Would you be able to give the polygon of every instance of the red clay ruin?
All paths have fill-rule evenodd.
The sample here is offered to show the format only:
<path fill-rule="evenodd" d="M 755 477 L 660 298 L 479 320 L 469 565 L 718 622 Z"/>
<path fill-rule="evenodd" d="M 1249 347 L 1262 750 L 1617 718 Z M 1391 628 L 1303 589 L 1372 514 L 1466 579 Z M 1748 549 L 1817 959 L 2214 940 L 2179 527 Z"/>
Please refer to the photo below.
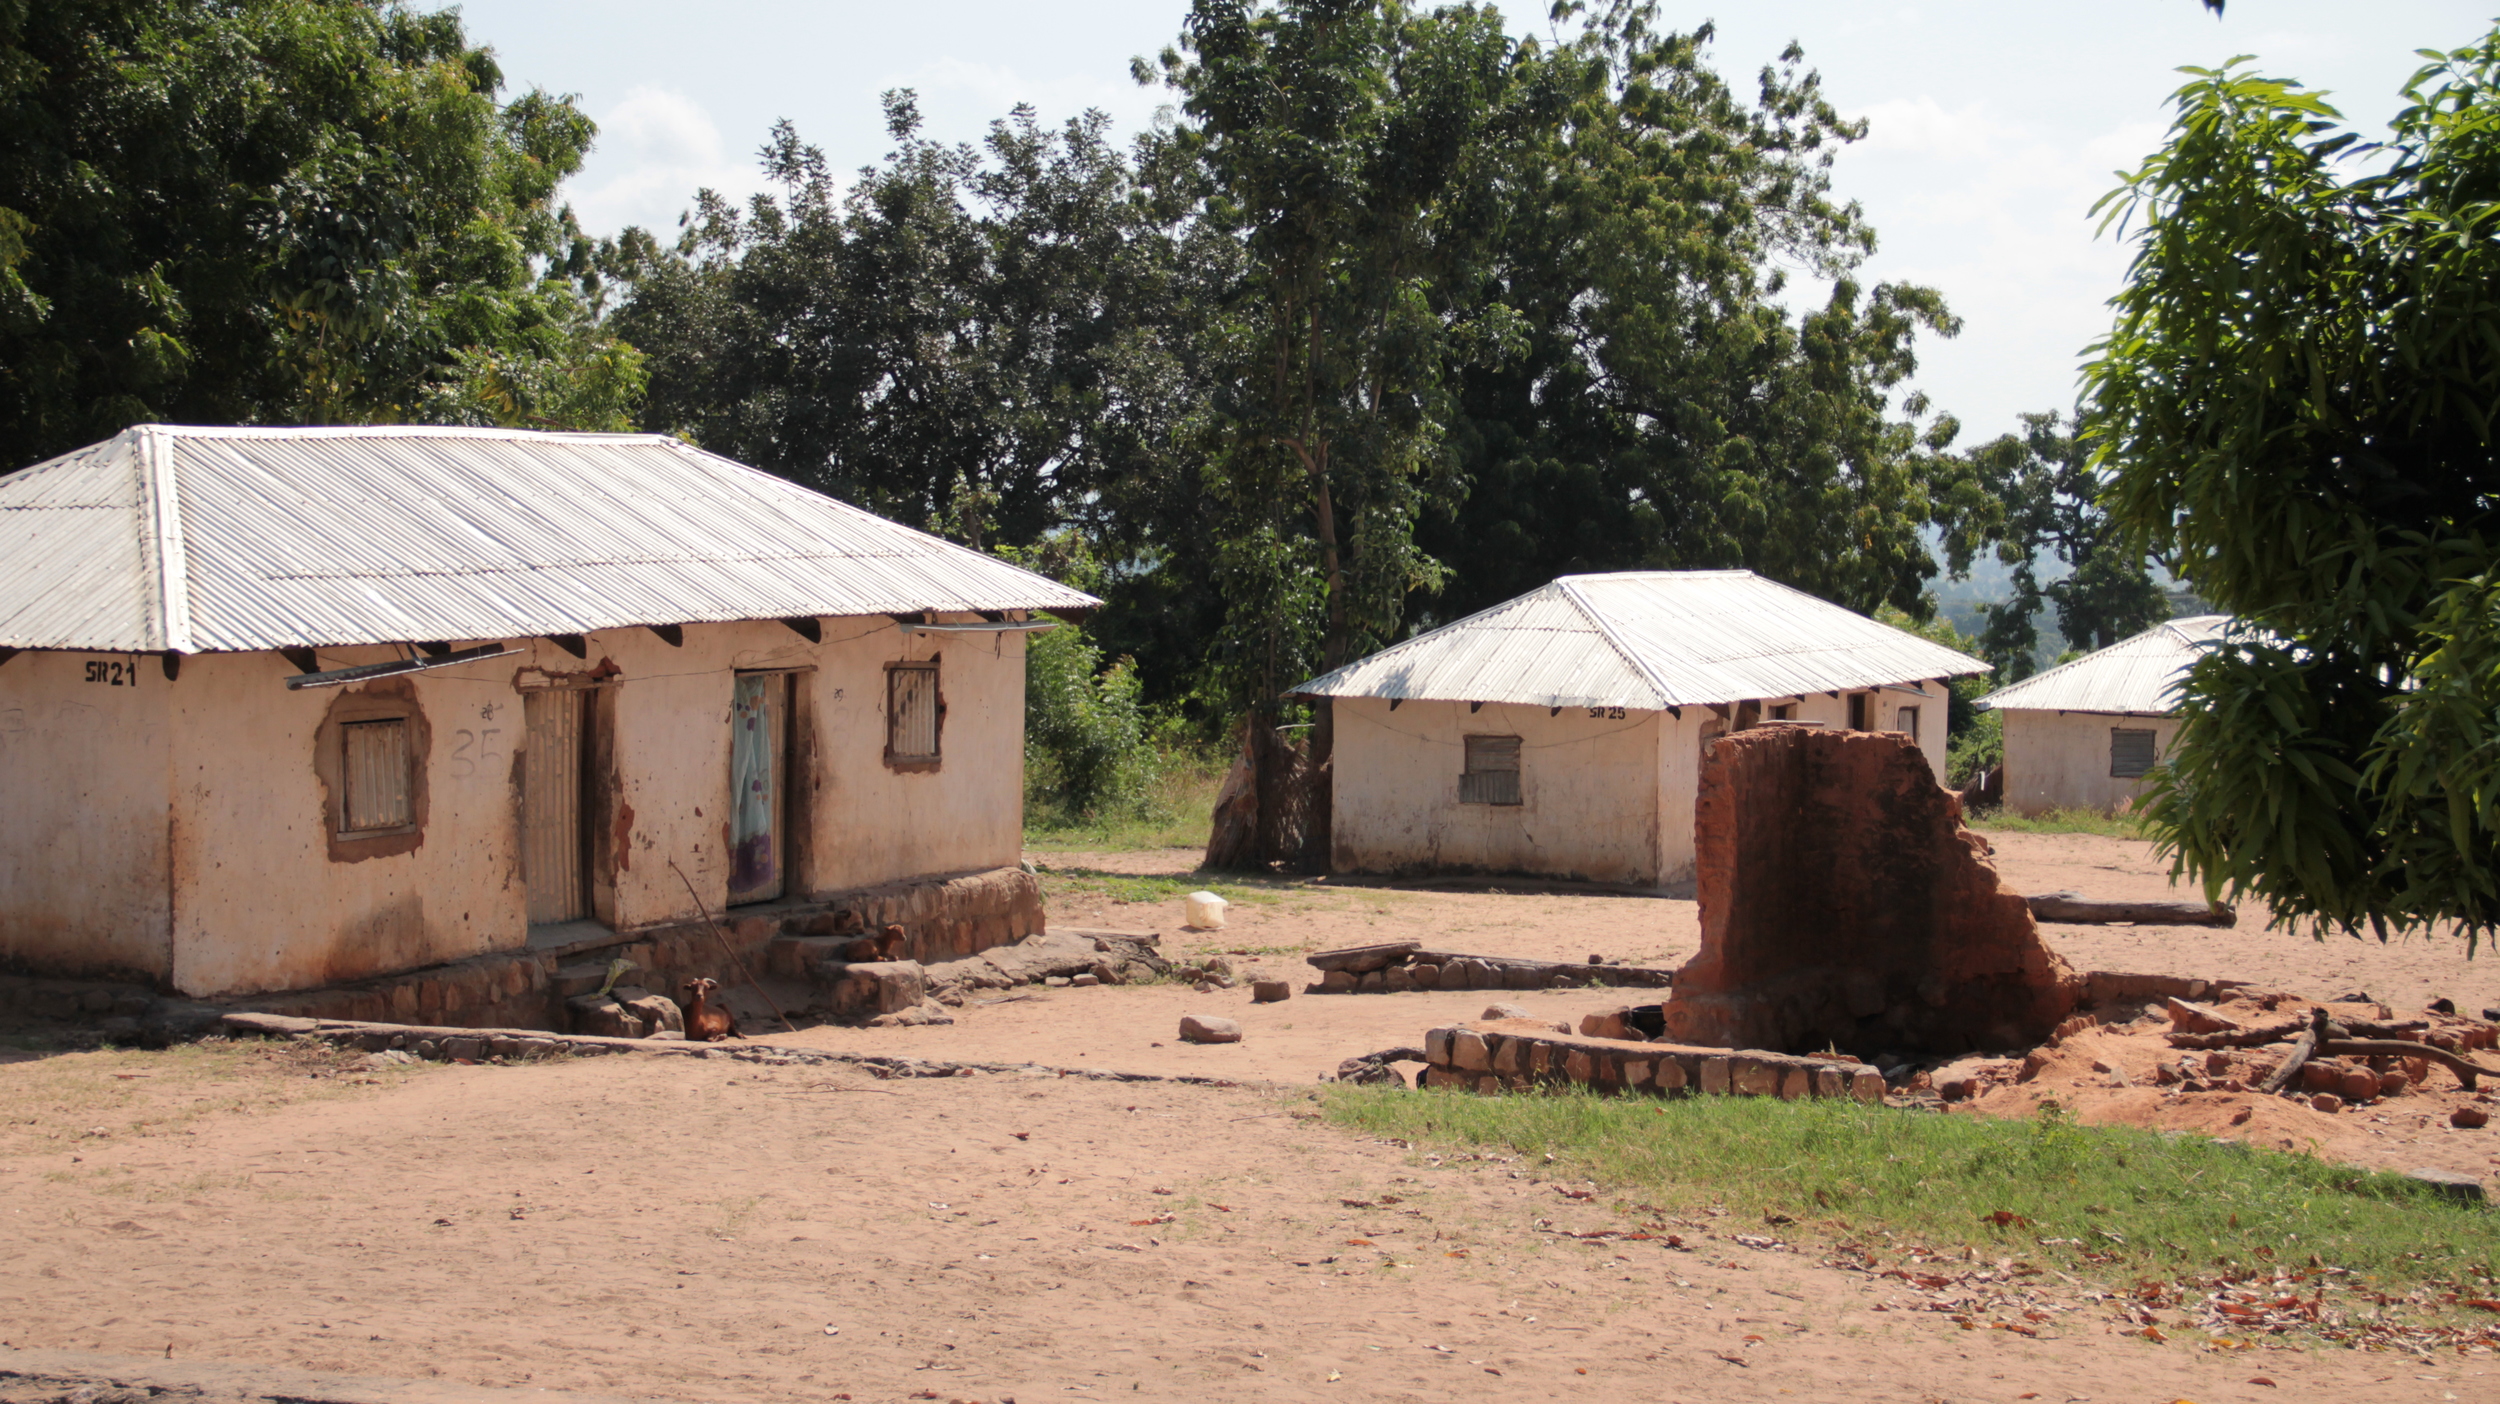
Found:
<path fill-rule="evenodd" d="M 1697 804 L 1699 952 L 1677 972 L 1664 1034 L 1679 1043 L 1796 1051 L 1831 1048 L 1857 1053 L 2018 1048 L 2041 1042 L 2077 1007 L 2084 981 L 2042 941 L 2024 897 L 2002 890 L 1986 839 L 1963 828 L 1959 798 L 1938 784 L 1924 755 L 1904 736 L 1773 723 L 1720 738 L 1704 757 Z"/>

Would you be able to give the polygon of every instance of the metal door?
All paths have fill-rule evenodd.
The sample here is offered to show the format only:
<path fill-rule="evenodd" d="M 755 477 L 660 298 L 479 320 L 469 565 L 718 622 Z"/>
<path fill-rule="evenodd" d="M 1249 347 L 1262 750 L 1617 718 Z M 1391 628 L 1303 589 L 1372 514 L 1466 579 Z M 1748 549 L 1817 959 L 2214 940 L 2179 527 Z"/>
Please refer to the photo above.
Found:
<path fill-rule="evenodd" d="M 530 922 L 545 923 L 579 920 L 589 916 L 588 847 L 584 824 L 585 725 L 587 693 L 573 689 L 525 693 L 524 790 L 524 870 Z"/>
<path fill-rule="evenodd" d="M 784 892 L 786 857 L 783 844 L 789 679 L 787 674 L 737 676 L 733 690 L 731 771 L 732 795 L 732 847 L 728 900 L 732 905 L 775 899 Z"/>

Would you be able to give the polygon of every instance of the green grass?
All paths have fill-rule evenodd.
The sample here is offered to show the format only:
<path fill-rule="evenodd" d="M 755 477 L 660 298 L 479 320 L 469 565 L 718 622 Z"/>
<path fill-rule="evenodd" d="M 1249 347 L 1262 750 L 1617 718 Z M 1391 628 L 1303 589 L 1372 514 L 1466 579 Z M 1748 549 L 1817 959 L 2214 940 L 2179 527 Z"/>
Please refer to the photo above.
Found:
<path fill-rule="evenodd" d="M 2141 818 L 2133 813 L 2112 814 L 2090 809 L 2072 808 L 2054 809 L 2035 816 L 2027 816 L 2000 808 L 1975 814 L 1967 819 L 1968 828 L 1982 832 L 2036 833 L 2048 834 L 2079 833 L 2131 839 L 2149 839 L 2155 837 Z"/>
<path fill-rule="evenodd" d="M 2311 1257 L 2397 1291 L 2500 1274 L 2500 1213 L 2447 1201 L 2405 1178 L 2330 1164 L 2310 1156 L 2125 1128 L 2081 1126 L 2058 1114 L 2020 1121 L 1908 1111 L 1840 1101 L 1715 1097 L 1662 1101 L 1567 1093 L 1489 1097 L 1466 1093 L 1331 1087 L 1325 1113 L 1341 1125 L 1422 1145 L 1499 1146 L 1553 1159 L 1556 1175 L 1586 1175 L 1617 1192 L 1671 1208 L 1725 1207 L 1741 1215 L 1789 1215 L 1799 1230 L 1864 1244 L 1881 1233 L 1943 1251 L 2015 1256 L 2119 1285 L 2147 1276 L 2215 1276 L 2311 1266 Z"/>
<path fill-rule="evenodd" d="M 1118 874 L 1090 868 L 1038 864 L 1040 888 L 1046 904 L 1088 899 L 1128 903 L 1157 903 L 1174 901 L 1199 890 L 1211 891 L 1229 903 L 1264 905 L 1279 902 L 1282 880 L 1263 883 L 1256 879 L 1210 882 L 1196 875 L 1171 876 Z"/>

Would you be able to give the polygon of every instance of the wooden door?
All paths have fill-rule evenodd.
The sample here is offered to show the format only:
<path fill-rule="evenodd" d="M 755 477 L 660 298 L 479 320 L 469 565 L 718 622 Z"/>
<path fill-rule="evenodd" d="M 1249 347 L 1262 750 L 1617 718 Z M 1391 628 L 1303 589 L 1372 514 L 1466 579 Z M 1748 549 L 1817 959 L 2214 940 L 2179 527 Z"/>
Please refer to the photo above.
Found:
<path fill-rule="evenodd" d="M 738 675 L 733 691 L 731 770 L 732 848 L 728 900 L 731 905 L 771 900 L 783 895 L 786 877 L 786 763 L 790 683 L 788 674 Z"/>
<path fill-rule="evenodd" d="M 523 773 L 523 855 L 529 919 L 533 924 L 579 920 L 590 916 L 585 793 L 588 693 L 576 690 L 549 690 L 524 694 L 525 726 Z"/>

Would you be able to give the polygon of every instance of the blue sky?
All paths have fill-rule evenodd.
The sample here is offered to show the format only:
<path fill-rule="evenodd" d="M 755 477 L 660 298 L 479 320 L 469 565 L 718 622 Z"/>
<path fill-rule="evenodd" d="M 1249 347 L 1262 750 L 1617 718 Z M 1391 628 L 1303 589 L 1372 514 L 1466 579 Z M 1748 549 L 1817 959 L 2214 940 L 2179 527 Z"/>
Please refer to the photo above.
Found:
<path fill-rule="evenodd" d="M 1745 5 L 1666 3 L 1666 23 L 1686 29 L 1718 15 L 1717 65 L 1743 84 L 1793 38 L 1841 109 L 1871 119 L 1871 136 L 1839 158 L 1836 189 L 1863 204 L 1883 243 L 1862 277 L 1930 283 L 1944 291 L 1966 330 L 1923 351 L 1919 386 L 1965 422 L 1965 444 L 2012 428 L 2017 412 L 2071 405 L 2080 350 L 2100 331 L 2126 261 L 2123 247 L 2095 233 L 2088 206 L 2162 137 L 2177 67 L 2254 53 L 2268 71 L 2332 90 L 2348 116 L 2373 128 L 2397 109 L 2396 89 L 2420 65 L 2414 49 L 2462 47 L 2491 23 L 2482 6 L 2445 0 L 2234 0 L 2219 21 L 2193 0 L 2034 0 L 1910 4 L 1758 1 Z M 1099 106 L 1130 131 L 1152 122 L 1165 96 L 1129 81 L 1129 59 L 1172 43 L 1187 7 L 1172 0 L 926 0 L 914 6 L 724 0 L 699 5 L 617 0 L 594 7 L 533 0 L 471 0 L 462 6 L 473 39 L 496 47 L 512 84 L 576 93 L 603 128 L 598 148 L 567 196 L 594 231 L 635 223 L 669 231 L 699 186 L 742 195 L 760 187 L 753 155 L 775 118 L 788 117 L 844 171 L 877 160 L 886 148 L 876 95 L 893 86 L 917 88 L 932 136 L 970 141 L 1021 100 L 1051 120 Z M 1542 7 L 1508 9 L 1515 31 L 1541 31 Z"/>

